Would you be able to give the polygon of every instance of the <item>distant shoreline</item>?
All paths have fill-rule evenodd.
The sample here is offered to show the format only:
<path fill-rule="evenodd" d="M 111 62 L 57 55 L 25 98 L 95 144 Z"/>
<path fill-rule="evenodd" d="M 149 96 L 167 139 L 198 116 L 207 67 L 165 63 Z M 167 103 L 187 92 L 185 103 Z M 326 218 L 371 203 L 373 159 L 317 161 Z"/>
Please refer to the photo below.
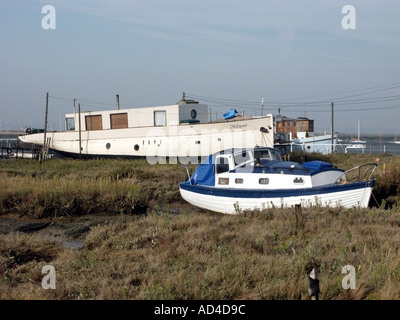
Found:
<path fill-rule="evenodd" d="M 17 135 L 24 134 L 24 131 L 0 131 L 0 135 Z"/>

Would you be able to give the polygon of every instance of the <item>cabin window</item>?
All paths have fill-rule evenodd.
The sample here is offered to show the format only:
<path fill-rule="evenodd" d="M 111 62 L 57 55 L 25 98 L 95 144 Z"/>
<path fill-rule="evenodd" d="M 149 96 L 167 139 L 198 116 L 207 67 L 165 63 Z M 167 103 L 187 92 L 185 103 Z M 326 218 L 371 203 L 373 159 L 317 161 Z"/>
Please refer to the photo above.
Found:
<path fill-rule="evenodd" d="M 154 125 L 157 126 L 166 126 L 166 111 L 154 111 Z"/>
<path fill-rule="evenodd" d="M 124 128 L 128 128 L 128 114 L 126 113 L 119 113 L 117 114 L 111 114 L 110 117 L 111 129 L 117 129 Z"/>
<path fill-rule="evenodd" d="M 92 116 L 86 116 L 85 118 L 86 130 L 90 131 L 91 130 L 102 130 L 102 116 L 100 115 L 94 115 Z"/>
<path fill-rule="evenodd" d="M 229 178 L 219 178 L 218 183 L 218 184 L 223 185 L 228 185 L 229 183 Z"/>
<path fill-rule="evenodd" d="M 66 118 L 66 130 L 68 131 L 75 130 L 74 118 Z"/>
<path fill-rule="evenodd" d="M 243 163 L 249 160 L 250 158 L 250 156 L 248 152 L 244 151 L 243 152 L 234 156 L 234 161 L 236 166 L 237 165 Z"/>
<path fill-rule="evenodd" d="M 269 178 L 260 178 L 259 180 L 259 184 L 269 184 Z"/>
<path fill-rule="evenodd" d="M 293 180 L 294 184 L 303 184 L 304 182 L 303 178 L 296 178 Z"/>
<path fill-rule="evenodd" d="M 217 158 L 216 169 L 217 174 L 218 174 L 230 171 L 229 170 L 229 166 L 228 159 L 224 158 Z"/>
<path fill-rule="evenodd" d="M 236 178 L 235 181 L 236 184 L 243 184 L 243 178 Z"/>
<path fill-rule="evenodd" d="M 200 141 L 195 141 L 195 144 L 200 144 Z"/>

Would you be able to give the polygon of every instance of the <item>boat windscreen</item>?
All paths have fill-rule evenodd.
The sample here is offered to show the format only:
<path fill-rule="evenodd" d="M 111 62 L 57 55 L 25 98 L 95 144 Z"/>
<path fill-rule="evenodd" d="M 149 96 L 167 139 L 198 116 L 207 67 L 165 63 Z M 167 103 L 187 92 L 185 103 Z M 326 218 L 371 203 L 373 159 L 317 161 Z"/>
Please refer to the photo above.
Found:
<path fill-rule="evenodd" d="M 280 161 L 282 160 L 280 155 L 278 151 L 271 149 L 263 149 L 261 150 L 255 150 L 254 153 L 254 158 L 257 159 L 257 158 L 261 159 L 276 160 Z"/>
<path fill-rule="evenodd" d="M 234 155 L 234 161 L 235 165 L 237 165 L 245 163 L 249 160 L 251 159 L 249 153 L 245 150 L 244 150 L 240 153 L 238 153 Z"/>

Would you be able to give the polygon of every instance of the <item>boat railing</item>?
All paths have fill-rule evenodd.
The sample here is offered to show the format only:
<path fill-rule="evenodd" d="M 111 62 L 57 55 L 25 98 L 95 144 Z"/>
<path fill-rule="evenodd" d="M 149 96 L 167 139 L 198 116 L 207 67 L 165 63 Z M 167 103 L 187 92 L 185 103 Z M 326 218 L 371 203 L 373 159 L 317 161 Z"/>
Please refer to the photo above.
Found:
<path fill-rule="evenodd" d="M 188 180 L 190 184 L 191 186 L 192 184 L 191 178 L 188 167 L 186 166 L 188 165 L 181 164 L 181 167 L 184 168 L 185 168 L 188 178 Z"/>
<path fill-rule="evenodd" d="M 375 170 L 378 165 L 378 164 L 374 162 L 370 162 L 352 168 L 344 172 L 335 182 L 337 184 L 343 183 L 343 181 L 350 182 L 354 182 L 367 181 L 371 179 Z"/>

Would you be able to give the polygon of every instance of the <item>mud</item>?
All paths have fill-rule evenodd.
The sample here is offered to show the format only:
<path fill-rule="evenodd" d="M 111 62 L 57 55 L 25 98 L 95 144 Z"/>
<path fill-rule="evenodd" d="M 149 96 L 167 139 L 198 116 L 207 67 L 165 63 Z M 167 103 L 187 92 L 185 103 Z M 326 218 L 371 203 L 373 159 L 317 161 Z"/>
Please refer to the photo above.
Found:
<path fill-rule="evenodd" d="M 96 215 L 77 217 L 64 217 L 53 219 L 37 219 L 24 217 L 20 217 L 17 215 L 4 215 L 0 217 L 0 234 L 7 234 L 11 232 L 33 233 L 40 234 L 43 238 L 54 240 L 71 249 L 78 249 L 83 246 L 85 237 L 94 226 L 102 224 L 106 224 L 120 217 L 112 216 L 96 216 Z"/>
<path fill-rule="evenodd" d="M 50 239 L 59 242 L 67 248 L 76 249 L 83 247 L 86 236 L 94 226 L 108 224 L 122 218 L 126 221 L 127 219 L 133 221 L 143 215 L 112 215 L 100 213 L 96 215 L 74 216 L 68 216 L 53 218 L 36 218 L 24 216 L 22 217 L 17 214 L 0 215 L 0 234 L 7 234 L 13 232 L 20 232 L 30 234 L 34 233 L 39 234 L 45 239 Z M 179 214 L 184 210 L 199 211 L 199 209 L 190 207 L 190 205 L 182 205 L 165 208 L 153 208 L 150 210 L 156 210 L 158 214 L 168 213 L 169 214 Z"/>

